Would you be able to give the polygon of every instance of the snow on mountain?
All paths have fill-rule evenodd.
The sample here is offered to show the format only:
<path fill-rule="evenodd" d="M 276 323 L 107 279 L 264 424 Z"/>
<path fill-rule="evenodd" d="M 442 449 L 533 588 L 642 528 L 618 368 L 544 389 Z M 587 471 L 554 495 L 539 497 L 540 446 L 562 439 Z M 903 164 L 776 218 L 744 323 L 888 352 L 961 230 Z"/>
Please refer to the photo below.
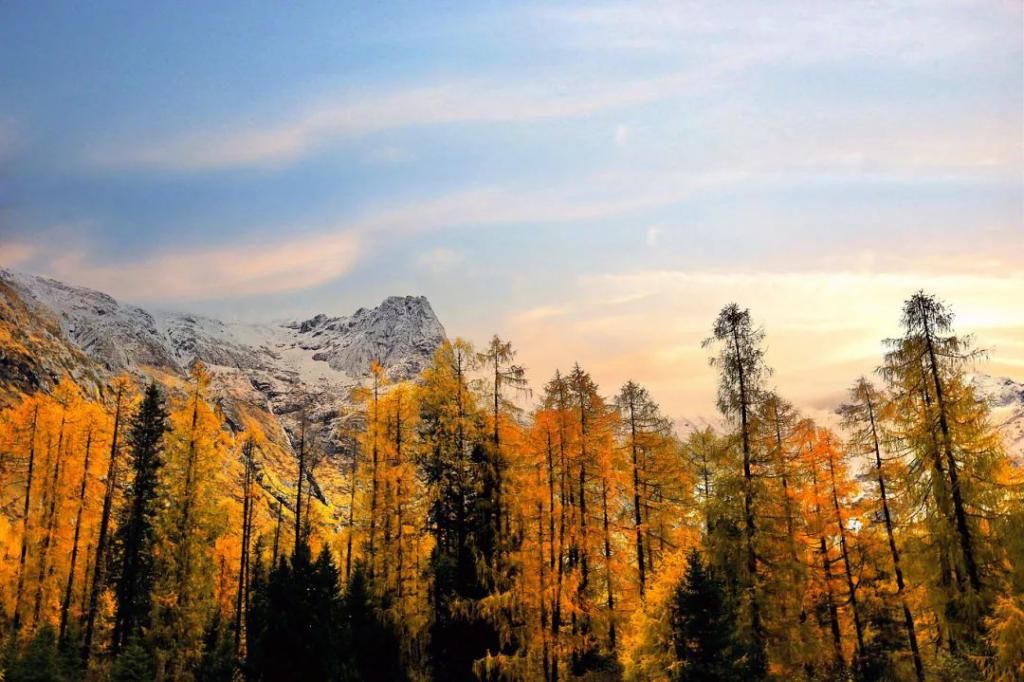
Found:
<path fill-rule="evenodd" d="M 993 421 L 1003 435 L 1005 443 L 1011 458 L 1024 465 L 1024 382 L 1018 382 L 1006 377 L 996 377 L 984 374 L 976 373 L 971 376 L 971 380 L 979 395 L 987 397 L 991 408 Z"/>
<path fill-rule="evenodd" d="M 308 320 L 274 324 L 228 322 L 193 314 L 151 311 L 120 303 L 107 294 L 51 279 L 0 269 L 0 280 L 13 289 L 26 305 L 58 321 L 62 332 L 73 345 L 109 373 L 125 371 L 144 374 L 157 370 L 182 375 L 196 359 L 213 369 L 216 391 L 227 398 L 261 404 L 291 432 L 297 412 L 304 407 L 309 418 L 323 422 L 324 447 L 330 451 L 330 427 L 338 415 L 339 404 L 347 400 L 351 389 L 368 375 L 372 358 L 380 361 L 392 381 L 412 379 L 428 365 L 436 348 L 446 339 L 445 331 L 425 297 L 389 297 L 377 307 L 360 309 L 350 317 L 318 315 Z"/>
<path fill-rule="evenodd" d="M 67 336 L 88 355 L 111 370 L 148 367 L 182 371 L 197 358 L 208 365 L 257 370 L 278 367 L 295 372 L 300 379 L 316 383 L 319 379 L 357 380 L 368 375 L 371 358 L 382 362 L 392 379 L 405 380 L 421 372 L 446 334 L 425 297 L 389 297 L 377 308 L 362 308 L 350 317 L 328 317 L 322 314 L 308 320 L 282 324 L 232 323 L 192 314 L 152 312 L 134 306 L 121 304 L 107 294 L 42 277 L 0 270 L 0 278 L 9 283 L 25 300 L 57 315 Z"/>

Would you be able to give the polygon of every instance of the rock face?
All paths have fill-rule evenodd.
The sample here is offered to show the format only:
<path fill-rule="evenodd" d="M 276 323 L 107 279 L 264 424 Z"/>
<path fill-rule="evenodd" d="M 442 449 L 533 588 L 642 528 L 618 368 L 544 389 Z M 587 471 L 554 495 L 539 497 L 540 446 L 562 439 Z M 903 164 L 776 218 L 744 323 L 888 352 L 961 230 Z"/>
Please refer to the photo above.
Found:
<path fill-rule="evenodd" d="M 436 349 L 445 340 L 445 332 L 425 297 L 399 297 L 391 296 L 374 309 L 361 308 L 351 317 L 329 318 L 322 314 L 305 321 L 288 325 L 289 329 L 295 330 L 304 348 L 314 351 L 312 360 L 326 362 L 329 367 L 354 377 L 367 377 L 371 361 L 375 359 L 385 367 L 392 378 L 406 379 L 418 374 Z"/>
<path fill-rule="evenodd" d="M 82 352 L 111 371 L 149 367 L 182 372 L 197 358 L 208 365 L 254 370 L 298 371 L 300 379 L 313 380 L 336 373 L 339 379 L 357 380 L 368 375 L 371 359 L 379 360 L 394 381 L 414 377 L 426 366 L 437 347 L 445 340 L 445 331 L 425 297 L 390 297 L 374 309 L 361 308 L 351 317 L 331 317 L 321 314 L 304 321 L 281 324 L 230 323 L 192 314 L 153 312 L 119 303 L 107 294 L 42 277 L 0 270 L 0 280 L 12 288 L 28 304 L 55 317 L 66 335 Z"/>
<path fill-rule="evenodd" d="M 970 379 L 980 395 L 987 396 L 992 410 L 993 421 L 1002 434 L 1010 457 L 1024 467 L 1024 382 L 1018 382 L 1006 377 L 998 377 L 982 374 L 974 374 Z"/>
<path fill-rule="evenodd" d="M 43 370 L 32 353 L 25 353 L 24 362 L 0 363 L 0 384 L 16 380 L 29 389 L 53 384 L 61 373 L 96 376 L 126 371 L 144 376 L 160 372 L 183 375 L 194 361 L 200 360 L 214 371 L 214 389 L 222 396 L 226 409 L 236 400 L 258 405 L 276 417 L 287 432 L 293 432 L 296 415 L 304 409 L 308 418 L 320 422 L 324 450 L 334 450 L 330 434 L 340 407 L 347 401 L 352 388 L 369 375 L 371 359 L 381 363 L 391 381 L 411 380 L 429 364 L 436 349 L 445 341 L 445 331 L 425 297 L 390 297 L 373 309 L 362 308 L 349 317 L 320 315 L 307 320 L 276 324 L 233 323 L 193 314 L 157 312 L 119 303 L 107 294 L 46 278 L 0 269 L 0 305 L 41 322 L 36 325 L 63 344 L 60 362 L 42 362 Z M 35 355 L 55 355 L 51 350 L 36 349 Z M 90 364 L 91 374 L 76 366 Z"/>

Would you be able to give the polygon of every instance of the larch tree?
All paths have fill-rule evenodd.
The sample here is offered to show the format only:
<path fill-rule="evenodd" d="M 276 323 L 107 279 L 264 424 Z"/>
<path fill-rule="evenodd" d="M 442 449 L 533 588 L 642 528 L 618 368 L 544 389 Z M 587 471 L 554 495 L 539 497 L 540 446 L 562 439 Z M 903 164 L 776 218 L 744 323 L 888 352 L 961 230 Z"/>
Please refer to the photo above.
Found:
<path fill-rule="evenodd" d="M 211 375 L 202 363 L 196 361 L 191 368 L 186 391 L 175 397 L 169 417 L 170 428 L 166 436 L 165 463 L 158 491 L 160 504 L 156 520 L 156 578 L 153 589 L 154 615 L 152 638 L 159 666 L 165 661 L 170 666 L 166 673 L 173 679 L 178 679 L 197 664 L 202 652 L 203 635 L 216 605 L 215 594 L 226 594 L 226 585 L 218 588 L 217 557 L 209 550 L 227 530 L 225 524 L 227 500 L 216 494 L 229 459 L 230 441 L 222 426 L 223 420 L 207 399 Z"/>
<path fill-rule="evenodd" d="M 121 447 L 121 433 L 123 412 L 130 403 L 133 392 L 130 380 L 123 375 L 115 380 L 113 387 L 113 408 L 112 423 L 101 513 L 95 546 L 95 556 L 92 563 L 93 567 L 85 620 L 82 648 L 83 665 L 87 668 L 92 654 L 92 646 L 100 604 L 100 595 L 106 587 L 106 579 L 109 560 L 108 555 L 111 539 L 111 524 L 115 491 L 117 490 L 119 456 Z"/>
<path fill-rule="evenodd" d="M 997 482 L 1008 461 L 1001 440 L 990 421 L 988 404 L 977 397 L 967 372 L 984 353 L 973 348 L 972 339 L 954 333 L 952 311 L 935 297 L 919 291 L 903 304 L 904 336 L 887 341 L 890 349 L 880 370 L 892 394 L 893 407 L 887 428 L 897 451 L 908 458 L 909 485 L 919 500 L 916 511 L 928 527 L 930 543 L 917 536 L 909 546 L 912 554 L 921 556 L 922 581 L 935 585 L 928 593 L 934 612 L 939 616 L 941 636 L 951 656 L 970 658 L 982 651 L 984 616 L 1001 579 L 1006 547 L 995 535 L 993 522 L 1001 517 L 1005 504 L 1004 488 Z M 931 557 L 925 558 L 929 544 Z"/>
<path fill-rule="evenodd" d="M 901 603 L 906 634 L 912 657 L 916 678 L 921 682 L 925 679 L 917 631 L 911 607 L 895 531 L 896 523 L 890 500 L 892 484 L 882 451 L 882 421 L 887 402 L 886 396 L 862 376 L 857 380 L 849 391 L 849 401 L 838 408 L 843 426 L 850 435 L 850 445 L 855 453 L 874 459 L 874 478 L 877 483 L 877 501 L 885 529 L 888 548 L 892 564 L 897 597 Z"/>
<path fill-rule="evenodd" d="M 754 460 L 752 423 L 753 413 L 761 396 L 763 379 L 770 371 L 764 360 L 763 340 L 764 332 L 753 324 L 749 311 L 733 303 L 722 309 L 712 328 L 712 335 L 704 341 L 704 346 L 717 348 L 717 354 L 711 358 L 711 364 L 719 370 L 718 406 L 723 415 L 735 421 L 742 455 L 743 479 L 743 518 L 745 546 L 747 608 L 749 617 L 754 674 L 763 674 L 766 664 L 766 644 L 761 608 L 759 562 L 757 547 L 757 517 L 755 506 Z"/>

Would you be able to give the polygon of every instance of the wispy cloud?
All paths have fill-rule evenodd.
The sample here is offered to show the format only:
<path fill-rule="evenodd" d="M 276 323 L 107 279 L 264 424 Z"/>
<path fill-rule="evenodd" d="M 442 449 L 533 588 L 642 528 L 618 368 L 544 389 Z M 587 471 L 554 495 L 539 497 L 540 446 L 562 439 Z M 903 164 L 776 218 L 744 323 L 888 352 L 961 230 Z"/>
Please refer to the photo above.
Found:
<path fill-rule="evenodd" d="M 360 251 L 359 237 L 351 232 L 327 236 L 323 235 L 259 245 L 230 245 L 198 250 L 172 251 L 126 263 L 106 264 L 95 262 L 95 254 L 80 251 L 55 255 L 40 266 L 44 272 L 69 282 L 83 284 L 131 300 L 192 300 L 246 296 L 302 290 L 334 280 L 344 275 L 356 264 Z"/>
<path fill-rule="evenodd" d="M 522 122 L 579 117 L 619 107 L 649 102 L 681 93 L 694 78 L 689 72 L 622 82 L 579 82 L 568 79 L 507 85 L 489 81 L 458 81 L 383 92 L 355 92 L 333 99 L 307 103 L 291 116 L 242 127 L 233 120 L 216 129 L 193 131 L 154 141 L 143 140 L 100 147 L 87 154 L 90 161 L 104 166 L 182 171 L 199 171 L 255 165 L 286 165 L 339 140 L 357 138 L 389 129 L 458 123 L 489 123 Z"/>
<path fill-rule="evenodd" d="M 437 247 L 428 250 L 417 256 L 416 261 L 417 265 L 422 269 L 433 274 L 441 274 L 449 272 L 461 265 L 465 259 L 463 254 L 454 250 L 442 247 Z"/>
<path fill-rule="evenodd" d="M 908 2 L 851 3 L 838 0 L 817 3 L 744 0 L 716 4 L 712 11 L 705 3 L 694 1 L 650 0 L 646 1 L 592 3 L 584 6 L 540 7 L 535 12 L 564 41 L 579 47 L 603 50 L 641 50 L 720 57 L 728 54 L 738 62 L 820 62 L 862 57 L 918 62 L 956 54 L 991 42 L 993 34 L 1009 35 L 1021 19 L 1020 3 L 974 3 L 961 1 L 912 0 Z"/>

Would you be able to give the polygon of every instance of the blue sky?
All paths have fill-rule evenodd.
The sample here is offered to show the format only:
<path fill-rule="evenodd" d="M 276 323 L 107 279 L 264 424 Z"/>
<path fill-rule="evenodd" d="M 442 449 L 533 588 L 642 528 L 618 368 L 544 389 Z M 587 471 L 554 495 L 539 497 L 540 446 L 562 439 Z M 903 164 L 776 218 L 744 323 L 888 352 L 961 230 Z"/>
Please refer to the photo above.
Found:
<path fill-rule="evenodd" d="M 393 293 L 427 294 L 449 331 L 481 342 L 494 330 L 516 341 L 538 384 L 556 367 L 581 360 L 611 389 L 629 376 L 645 382 L 675 412 L 709 410 L 712 380 L 699 345 L 718 307 L 733 299 L 750 306 L 768 331 L 779 384 L 808 406 L 825 406 L 857 374 L 877 362 L 878 338 L 894 333 L 901 297 L 922 286 L 947 298 L 993 352 L 993 372 L 1024 376 L 1024 34 L 1020 2 L 522 3 L 220 3 L 6 3 L 0 10 L 0 246 L 0 263 L 103 289 L 127 301 L 249 319 L 347 312 Z"/>

